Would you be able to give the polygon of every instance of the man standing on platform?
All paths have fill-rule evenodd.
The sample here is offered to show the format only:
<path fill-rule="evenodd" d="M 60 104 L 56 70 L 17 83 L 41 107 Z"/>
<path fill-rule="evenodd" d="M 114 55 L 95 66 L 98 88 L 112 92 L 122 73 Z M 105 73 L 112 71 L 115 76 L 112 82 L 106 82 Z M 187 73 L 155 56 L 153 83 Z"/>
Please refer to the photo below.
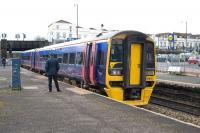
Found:
<path fill-rule="evenodd" d="M 59 64 L 58 60 L 55 58 L 54 59 L 54 55 L 50 55 L 50 59 L 48 59 L 45 65 L 45 70 L 48 77 L 48 80 L 49 92 L 52 92 L 52 78 L 54 81 L 55 85 L 58 92 L 60 91 L 59 86 L 57 79 L 58 72 L 60 67 Z"/>

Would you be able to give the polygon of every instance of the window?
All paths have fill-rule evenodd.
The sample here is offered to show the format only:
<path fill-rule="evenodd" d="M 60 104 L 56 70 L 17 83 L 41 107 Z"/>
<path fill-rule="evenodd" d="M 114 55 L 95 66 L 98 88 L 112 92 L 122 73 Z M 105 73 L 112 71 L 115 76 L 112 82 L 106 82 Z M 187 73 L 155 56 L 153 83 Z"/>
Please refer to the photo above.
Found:
<path fill-rule="evenodd" d="M 62 58 L 63 60 L 62 54 L 58 54 L 57 57 L 59 63 L 62 63 Z"/>
<path fill-rule="evenodd" d="M 78 52 L 76 58 L 76 64 L 81 65 L 83 61 L 83 53 L 82 52 Z"/>
<path fill-rule="evenodd" d="M 111 56 L 111 61 L 114 62 L 122 62 L 123 54 L 123 48 L 122 43 L 123 45 L 123 40 L 119 39 L 116 39 L 112 41 L 111 49 L 110 58 Z"/>
<path fill-rule="evenodd" d="M 44 60 L 43 56 L 41 56 L 40 59 L 41 62 L 45 61 Z"/>
<path fill-rule="evenodd" d="M 66 38 L 66 34 L 67 33 L 63 32 L 63 38 Z"/>
<path fill-rule="evenodd" d="M 166 42 L 164 42 L 163 47 L 166 47 Z"/>
<path fill-rule="evenodd" d="M 58 33 L 57 31 L 57 39 L 59 39 L 60 35 L 59 31 Z"/>
<path fill-rule="evenodd" d="M 98 57 L 97 64 L 98 65 L 104 65 L 104 57 L 105 59 L 104 55 L 104 51 L 100 50 L 98 52 L 97 59 Z"/>
<path fill-rule="evenodd" d="M 59 25 L 56 25 L 56 29 L 59 29 Z"/>
<path fill-rule="evenodd" d="M 75 64 L 75 53 L 70 53 L 69 56 L 70 54 L 69 59 L 69 64 Z"/>
<path fill-rule="evenodd" d="M 68 53 L 65 53 L 63 56 L 63 63 L 69 64 L 68 63 Z"/>
<path fill-rule="evenodd" d="M 147 46 L 147 68 L 155 68 L 155 66 L 154 61 L 155 63 L 154 56 L 154 48 L 152 44 L 150 43 L 148 43 Z"/>

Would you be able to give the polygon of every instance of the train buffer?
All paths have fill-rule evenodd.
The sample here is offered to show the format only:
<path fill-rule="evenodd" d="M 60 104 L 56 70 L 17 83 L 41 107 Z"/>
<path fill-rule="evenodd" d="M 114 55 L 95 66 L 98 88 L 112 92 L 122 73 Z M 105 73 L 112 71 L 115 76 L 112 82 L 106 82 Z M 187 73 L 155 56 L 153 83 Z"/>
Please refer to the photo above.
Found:
<path fill-rule="evenodd" d="M 69 85 L 65 83 L 59 82 L 62 92 L 56 92 L 54 85 L 52 94 L 48 92 L 48 85 L 47 78 L 43 76 L 21 68 L 21 73 L 22 91 L 15 91 L 6 87 L 2 88 L 11 77 L 8 73 L 9 69 L 8 67 L 5 69 L 0 69 L 0 132 L 5 133 L 9 133 L 13 132 L 18 133 L 24 132 L 33 133 L 38 132 L 73 133 L 103 133 L 101 132 L 109 133 L 113 132 L 118 133 L 145 133 L 152 132 L 173 133 L 177 132 L 186 133 L 190 132 L 195 133 L 199 133 L 200 127 L 178 121 L 178 120 L 171 119 L 155 113 L 150 112 L 140 108 L 126 105 L 121 103 L 85 90 Z"/>

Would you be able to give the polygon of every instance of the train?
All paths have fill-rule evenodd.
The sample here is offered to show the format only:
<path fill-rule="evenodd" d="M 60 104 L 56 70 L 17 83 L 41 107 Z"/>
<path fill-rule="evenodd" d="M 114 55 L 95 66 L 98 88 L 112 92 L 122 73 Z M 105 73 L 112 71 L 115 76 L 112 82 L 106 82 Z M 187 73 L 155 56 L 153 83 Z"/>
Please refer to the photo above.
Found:
<path fill-rule="evenodd" d="M 155 47 L 154 40 L 146 34 L 138 31 L 117 31 L 106 33 L 102 33 L 94 37 L 76 40 L 52 45 L 43 47 L 44 48 L 33 49 L 22 52 L 21 57 L 21 62 L 22 66 L 33 70 L 45 72 L 45 64 L 48 59 L 49 55 L 54 55 L 58 60 L 60 65 L 60 69 L 58 73 L 61 77 L 76 81 L 76 82 L 81 84 L 82 87 L 86 87 L 91 86 L 96 89 L 105 94 L 109 97 L 118 101 L 131 105 L 144 105 L 148 104 L 154 88 L 156 83 L 155 56 Z"/>

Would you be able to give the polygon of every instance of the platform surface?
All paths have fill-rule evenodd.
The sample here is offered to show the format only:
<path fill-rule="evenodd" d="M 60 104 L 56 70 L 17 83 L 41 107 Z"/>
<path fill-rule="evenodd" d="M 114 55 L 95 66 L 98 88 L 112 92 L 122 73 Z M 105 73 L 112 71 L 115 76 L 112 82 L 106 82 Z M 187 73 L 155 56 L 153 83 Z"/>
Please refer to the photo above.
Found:
<path fill-rule="evenodd" d="M 53 86 L 53 93 L 48 93 L 47 78 L 24 69 L 21 69 L 21 77 L 23 90 L 19 91 L 12 91 L 7 84 L 9 83 L 10 77 L 10 67 L 5 69 L 0 68 L 0 132 L 3 133 L 200 133 L 200 128 L 180 122 L 143 110 L 120 103 L 95 94 L 79 88 L 68 85 L 64 83 L 59 83 L 62 92 L 56 92 L 55 86 Z"/>

